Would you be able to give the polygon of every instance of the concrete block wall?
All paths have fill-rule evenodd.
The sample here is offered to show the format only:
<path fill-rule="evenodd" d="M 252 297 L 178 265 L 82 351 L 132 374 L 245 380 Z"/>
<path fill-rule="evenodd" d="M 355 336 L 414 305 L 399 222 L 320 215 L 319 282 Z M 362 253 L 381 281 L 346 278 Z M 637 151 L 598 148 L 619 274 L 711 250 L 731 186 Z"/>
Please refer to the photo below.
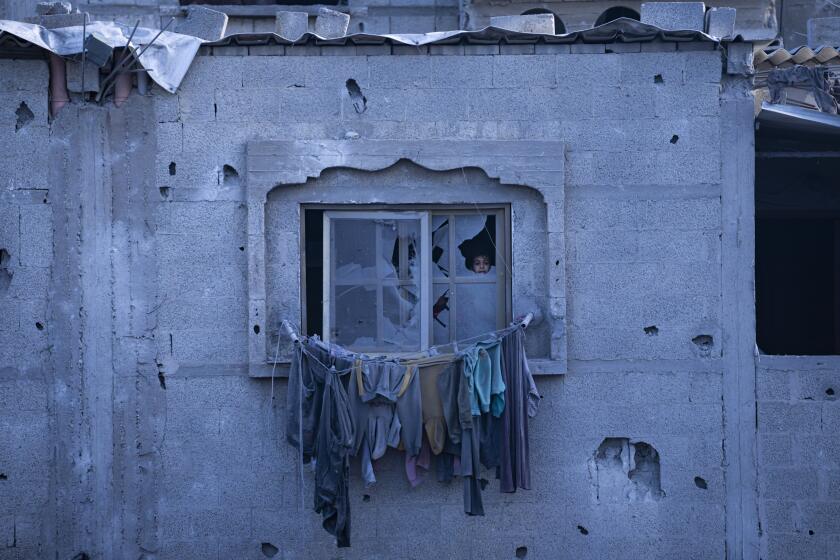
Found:
<path fill-rule="evenodd" d="M 222 49 L 197 58 L 177 96 L 154 92 L 157 148 L 153 190 L 158 286 L 156 345 L 167 388 L 156 393 L 167 413 L 160 448 L 156 536 L 159 555 L 166 558 L 262 557 L 263 542 L 279 548 L 284 558 L 402 556 L 411 550 L 444 557 L 509 558 L 523 545 L 531 557 L 613 557 L 618 550 L 627 555 L 721 557 L 725 546 L 722 395 L 721 258 L 721 166 L 727 152 L 720 133 L 721 52 L 674 44 L 656 46 L 666 51 L 607 54 L 601 45 L 572 46 L 362 47 L 299 47 L 273 49 L 273 57 Z M 503 497 L 488 472 L 487 518 L 470 519 L 462 516 L 460 487 L 430 483 L 410 491 L 397 454 L 382 462 L 376 489 L 364 491 L 353 465 L 354 547 L 338 552 L 310 509 L 312 476 L 299 474 L 294 453 L 282 440 L 285 381 L 251 380 L 243 372 L 246 333 L 244 236 L 242 183 L 233 176 L 244 172 L 244 144 L 251 139 L 342 139 L 357 136 L 373 139 L 546 139 L 567 141 L 566 190 L 569 373 L 537 379 L 545 397 L 532 431 L 534 490 Z M 605 437 L 648 443 L 658 451 L 662 497 L 632 501 L 628 488 L 598 483 L 596 453 Z M 346 83 L 355 80 L 366 100 L 359 113 Z"/>
<path fill-rule="evenodd" d="M 54 480 L 52 458 L 52 390 L 49 354 L 50 341 L 55 331 L 48 307 L 51 270 L 54 265 L 52 247 L 53 239 L 52 206 L 45 167 L 41 158 L 50 142 L 50 130 L 47 118 L 47 66 L 43 60 L 18 61 L 0 60 L 0 213 L 0 558 L 27 558 L 44 557 L 51 553 L 50 528 L 53 518 Z"/>
<path fill-rule="evenodd" d="M 762 552 L 769 558 L 788 558 L 792 557 L 829 558 L 836 556 L 840 530 L 837 519 L 840 514 L 840 493 L 837 488 L 840 477 L 840 447 L 836 435 L 840 420 L 840 404 L 837 400 L 840 363 L 835 357 L 809 357 L 761 356 L 757 358 L 756 383 L 758 406 L 757 440 L 761 522 L 763 531 Z"/>

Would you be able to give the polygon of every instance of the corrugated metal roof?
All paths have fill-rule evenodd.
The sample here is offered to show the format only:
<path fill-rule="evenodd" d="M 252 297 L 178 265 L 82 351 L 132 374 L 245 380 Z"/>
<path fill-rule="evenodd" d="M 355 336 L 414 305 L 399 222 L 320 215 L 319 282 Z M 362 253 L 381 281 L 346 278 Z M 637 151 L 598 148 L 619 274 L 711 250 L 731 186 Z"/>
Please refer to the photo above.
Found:
<path fill-rule="evenodd" d="M 388 34 L 384 35 L 354 34 L 335 39 L 324 39 L 308 32 L 296 41 L 290 41 L 273 33 L 249 33 L 232 35 L 207 45 L 214 46 L 236 45 L 243 46 L 274 44 L 283 45 L 302 45 L 310 43 L 318 45 L 376 45 L 385 44 L 415 46 L 427 45 L 476 44 L 523 44 L 543 42 L 553 44 L 586 43 L 609 43 L 622 42 L 626 43 L 659 41 L 676 42 L 699 41 L 716 42 L 716 39 L 702 32 L 691 30 L 665 30 L 630 19 L 621 18 L 611 22 L 589 29 L 558 35 L 523 33 L 492 27 L 471 31 L 462 30 L 416 34 Z"/>
<path fill-rule="evenodd" d="M 777 67 L 786 67 L 798 65 L 814 66 L 819 65 L 840 65 L 840 48 L 828 46 L 819 47 L 815 50 L 803 45 L 790 51 L 782 48 L 759 50 L 754 54 L 754 64 L 757 70 L 768 70 Z"/>
<path fill-rule="evenodd" d="M 239 46 L 276 45 L 378 45 L 385 44 L 415 46 L 428 45 L 477 44 L 523 44 L 544 43 L 555 44 L 588 43 L 595 44 L 652 42 L 656 41 L 677 42 L 699 41 L 716 42 L 715 38 L 696 30 L 665 30 L 630 19 L 621 18 L 611 22 L 589 29 L 558 35 L 523 33 L 492 27 L 471 31 L 460 30 L 419 34 L 390 34 L 384 35 L 356 34 L 334 39 L 325 39 L 311 33 L 306 34 L 296 41 L 290 41 L 273 33 L 243 33 L 231 35 L 215 42 L 203 44 L 209 46 L 235 45 Z M 9 48 L 16 51 L 29 43 L 0 30 L 0 52 Z"/>

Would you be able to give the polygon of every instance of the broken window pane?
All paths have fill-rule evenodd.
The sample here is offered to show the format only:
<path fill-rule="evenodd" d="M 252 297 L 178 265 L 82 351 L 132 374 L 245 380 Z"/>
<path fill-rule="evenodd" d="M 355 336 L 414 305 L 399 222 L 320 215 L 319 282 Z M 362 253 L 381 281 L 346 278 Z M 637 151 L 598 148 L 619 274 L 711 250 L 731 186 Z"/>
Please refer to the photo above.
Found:
<path fill-rule="evenodd" d="M 433 292 L 433 308 L 432 312 L 433 318 L 433 344 L 437 345 L 450 343 L 450 307 L 449 307 L 450 293 L 449 284 L 435 284 Z"/>
<path fill-rule="evenodd" d="M 356 285 L 354 286 L 342 286 L 335 291 L 331 339 L 341 345 L 352 345 L 367 348 L 375 348 L 377 336 L 377 292 L 376 285 Z"/>
<path fill-rule="evenodd" d="M 330 293 L 333 304 L 329 310 L 330 340 L 355 350 L 392 352 L 420 350 L 422 341 L 421 294 L 420 289 L 421 221 L 417 218 L 377 218 L 375 213 L 370 213 L 365 217 L 351 216 L 345 217 L 332 213 L 325 216 L 330 225 L 330 252 L 326 257 L 331 258 Z"/>
<path fill-rule="evenodd" d="M 435 215 L 432 220 L 432 266 L 434 276 L 442 278 L 449 277 L 450 271 L 449 231 L 450 217 L 447 215 Z"/>

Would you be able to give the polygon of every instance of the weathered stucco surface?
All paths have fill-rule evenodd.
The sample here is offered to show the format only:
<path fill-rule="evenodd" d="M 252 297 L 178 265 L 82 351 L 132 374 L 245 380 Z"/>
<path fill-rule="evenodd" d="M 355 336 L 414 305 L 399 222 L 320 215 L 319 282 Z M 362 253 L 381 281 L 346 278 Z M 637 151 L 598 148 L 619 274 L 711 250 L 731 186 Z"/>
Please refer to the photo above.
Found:
<path fill-rule="evenodd" d="M 48 125 L 45 62 L 0 60 L 0 248 L 7 248 L 11 283 L 0 294 L 0 544 L 0 558 L 71 557 L 83 551 L 95 558 L 265 558 L 277 546 L 279 558 L 511 557 L 527 546 L 527 558 L 755 558 L 759 547 L 756 472 L 751 446 L 756 437 L 751 292 L 752 101 L 744 79 L 722 75 L 722 53 L 708 44 L 621 44 L 626 52 L 606 54 L 602 45 L 510 45 L 436 46 L 426 49 L 379 47 L 294 47 L 281 56 L 246 56 L 241 47 L 197 57 L 178 95 L 133 96 L 123 108 L 70 105 Z M 563 282 L 565 374 L 538 377 L 544 400 L 532 426 L 533 491 L 500 496 L 490 475 L 485 518 L 464 517 L 460 487 L 429 483 L 410 491 L 397 453 L 383 461 L 379 486 L 366 492 L 353 468 L 353 548 L 338 552 L 310 509 L 311 474 L 300 477 L 294 452 L 283 440 L 284 381 L 248 376 L 251 336 L 249 248 L 267 246 L 264 285 L 268 308 L 297 302 L 298 288 L 283 289 L 278 268 L 298 269 L 272 241 L 283 217 L 314 195 L 339 201 L 346 186 L 358 201 L 405 200 L 408 186 L 444 201 L 464 176 L 482 201 L 504 196 L 524 209 L 546 235 L 529 245 L 520 283 L 522 297 L 549 282 Z M 355 142 L 454 141 L 468 149 L 473 141 L 550 142 L 565 145 L 559 177 L 563 216 L 552 215 L 535 189 L 505 183 L 477 169 L 435 172 L 404 161 L 377 171 L 349 171 L 336 164 L 316 178 L 272 190 L 260 215 L 249 206 L 245 144 L 261 141 Z M 763 523 L 780 500 L 798 500 L 801 494 L 773 497 L 767 478 L 780 470 L 759 471 Z M 817 418 L 773 415 L 780 432 L 814 431 Z M 545 324 L 536 326 L 534 352 L 554 348 Z M 258 215 L 265 221 L 265 239 L 249 239 L 249 221 Z M 771 533 L 768 558 L 787 558 L 785 550 Z M 365 96 L 365 111 L 355 109 L 351 78 Z M 16 130 L 21 101 L 35 116 Z M 562 259 L 548 258 L 558 243 L 565 246 Z M 271 338 L 277 324 L 262 329 Z"/>

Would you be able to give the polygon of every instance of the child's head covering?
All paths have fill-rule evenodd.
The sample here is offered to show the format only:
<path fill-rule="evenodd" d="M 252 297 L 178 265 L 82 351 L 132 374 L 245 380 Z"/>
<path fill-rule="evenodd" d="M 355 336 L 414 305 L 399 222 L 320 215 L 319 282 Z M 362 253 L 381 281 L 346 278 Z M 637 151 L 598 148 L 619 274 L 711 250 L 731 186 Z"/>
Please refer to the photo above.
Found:
<path fill-rule="evenodd" d="M 468 270 L 472 270 L 473 262 L 476 256 L 483 255 L 487 257 L 491 267 L 495 265 L 495 234 L 496 230 L 495 225 L 495 215 L 490 215 L 486 217 L 484 227 L 475 236 L 460 243 L 458 248 L 465 259 L 465 266 Z"/>

